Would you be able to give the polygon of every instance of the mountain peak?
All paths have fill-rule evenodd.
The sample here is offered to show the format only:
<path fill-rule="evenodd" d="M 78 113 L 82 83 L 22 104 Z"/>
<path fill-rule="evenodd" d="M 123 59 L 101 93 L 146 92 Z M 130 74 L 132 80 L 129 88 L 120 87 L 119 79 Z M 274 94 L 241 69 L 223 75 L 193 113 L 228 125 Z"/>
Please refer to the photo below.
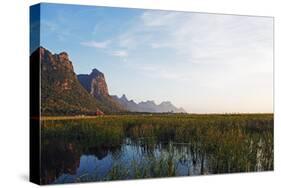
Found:
<path fill-rule="evenodd" d="M 61 52 L 60 54 L 59 52 L 59 57 L 61 61 L 69 61 L 69 57 L 67 53 L 65 52 Z"/>
<path fill-rule="evenodd" d="M 159 105 L 171 105 L 173 104 L 169 101 L 164 101 Z"/>
<path fill-rule="evenodd" d="M 151 105 L 156 106 L 155 102 L 152 100 L 146 100 L 148 101 L 143 102 L 145 101 L 142 101 L 138 104 L 143 105 Z"/>
<path fill-rule="evenodd" d="M 129 101 L 128 100 L 125 94 L 123 94 L 120 99 L 125 101 Z"/>
<path fill-rule="evenodd" d="M 39 52 L 40 57 L 40 61 L 43 62 L 42 70 L 43 68 L 44 70 L 50 65 L 52 67 L 48 67 L 50 68 L 56 70 L 65 70 L 69 72 L 73 72 L 73 67 L 72 63 L 69 58 L 67 53 L 66 52 L 62 52 L 58 54 L 54 54 L 45 48 L 41 46 L 37 48 L 37 50 L 32 53 L 35 54 Z M 48 63 L 48 66 L 47 65 Z"/>
<path fill-rule="evenodd" d="M 41 46 L 40 46 L 32 53 L 35 54 L 38 52 L 39 52 L 40 56 L 40 57 L 44 57 L 45 55 L 49 56 L 47 55 L 52 55 L 50 51 L 49 51 L 45 48 Z"/>
<path fill-rule="evenodd" d="M 91 70 L 93 71 L 89 74 L 92 76 L 97 76 L 99 75 L 104 76 L 102 75 L 104 74 L 97 69 L 95 68 Z"/>
<path fill-rule="evenodd" d="M 78 75 L 78 79 L 84 88 L 92 95 L 96 97 L 109 97 L 109 94 L 105 78 L 104 74 L 97 69 L 95 67 L 90 74 L 82 74 Z"/>

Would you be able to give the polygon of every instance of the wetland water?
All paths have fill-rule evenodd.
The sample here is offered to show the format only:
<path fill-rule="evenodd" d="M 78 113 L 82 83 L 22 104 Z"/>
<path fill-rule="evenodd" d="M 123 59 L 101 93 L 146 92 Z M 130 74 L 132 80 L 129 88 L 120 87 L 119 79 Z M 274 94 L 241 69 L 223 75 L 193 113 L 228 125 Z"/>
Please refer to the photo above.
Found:
<path fill-rule="evenodd" d="M 128 179 L 145 177 L 160 176 L 172 176 L 197 175 L 201 174 L 201 165 L 200 161 L 195 159 L 190 153 L 189 144 L 169 142 L 165 143 L 150 144 L 140 140 L 136 142 L 134 142 L 128 137 L 120 147 L 109 147 L 91 148 L 89 153 L 76 153 L 75 145 L 55 142 L 56 143 L 50 143 L 52 148 L 58 151 L 48 151 L 52 153 L 57 153 L 61 157 L 52 157 L 53 159 L 59 161 L 45 161 L 44 167 L 53 166 L 47 163 L 53 163 L 56 165 L 49 171 L 45 171 L 45 177 L 48 177 L 48 174 L 52 175 L 56 174 L 58 177 L 49 177 L 51 182 L 56 183 L 82 181 L 97 181 L 107 179 Z M 171 171 L 169 172 L 164 170 L 163 167 Z M 51 171 L 55 169 L 55 173 Z"/>
<path fill-rule="evenodd" d="M 166 117 L 162 116 L 150 117 L 129 116 L 115 117 L 105 117 L 89 120 L 71 120 L 43 121 L 42 137 L 41 182 L 45 184 L 98 181 L 162 177 L 183 176 L 209 174 L 243 172 L 273 170 L 273 115 L 244 116 L 222 116 L 202 117 L 192 117 L 178 116 Z"/>

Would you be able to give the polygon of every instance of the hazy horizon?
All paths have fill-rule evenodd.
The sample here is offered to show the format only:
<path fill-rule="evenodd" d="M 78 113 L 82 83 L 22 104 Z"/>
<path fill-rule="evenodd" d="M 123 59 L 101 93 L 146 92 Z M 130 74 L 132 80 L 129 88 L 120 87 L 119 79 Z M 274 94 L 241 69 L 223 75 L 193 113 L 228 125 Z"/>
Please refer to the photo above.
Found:
<path fill-rule="evenodd" d="M 41 30 L 40 41 L 42 46 L 54 53 L 66 51 L 69 55 L 74 67 L 76 74 L 89 74 L 94 67 L 105 74 L 106 79 L 110 94 L 120 96 L 124 93 L 130 101 L 132 99 L 137 102 L 151 100 L 158 104 L 164 101 L 169 101 L 178 107 L 182 107 L 189 113 L 273 113 L 273 18 L 265 17 L 226 15 L 153 10 L 102 7 L 73 5 L 47 4 L 43 3 L 41 11 Z"/>

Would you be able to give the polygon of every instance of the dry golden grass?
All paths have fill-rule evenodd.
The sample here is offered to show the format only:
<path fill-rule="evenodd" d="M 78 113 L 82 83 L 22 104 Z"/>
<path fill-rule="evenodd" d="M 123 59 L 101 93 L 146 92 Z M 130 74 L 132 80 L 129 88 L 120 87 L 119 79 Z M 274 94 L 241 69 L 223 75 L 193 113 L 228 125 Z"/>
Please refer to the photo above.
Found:
<path fill-rule="evenodd" d="M 43 116 L 39 119 L 42 120 L 74 120 L 79 119 L 77 120 L 82 119 L 94 119 L 100 116 Z"/>

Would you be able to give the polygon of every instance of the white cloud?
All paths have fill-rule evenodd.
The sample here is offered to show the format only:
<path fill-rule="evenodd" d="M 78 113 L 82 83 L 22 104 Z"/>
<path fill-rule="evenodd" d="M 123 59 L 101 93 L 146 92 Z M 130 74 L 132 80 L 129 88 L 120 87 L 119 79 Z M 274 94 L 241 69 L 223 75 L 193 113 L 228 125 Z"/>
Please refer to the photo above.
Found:
<path fill-rule="evenodd" d="M 231 83 L 235 76 L 237 84 L 244 75 L 254 73 L 263 73 L 267 72 L 272 73 L 273 69 L 273 64 L 272 49 L 273 51 L 272 23 L 269 18 L 259 17 L 245 17 L 229 15 L 212 15 L 176 12 L 177 13 L 167 13 L 160 11 L 146 11 L 140 16 L 138 21 L 124 32 L 120 37 L 120 46 L 134 50 L 134 56 L 144 59 L 146 63 L 158 64 L 157 68 L 144 65 L 140 66 L 136 65 L 132 59 L 128 62 L 137 69 L 159 78 L 186 81 L 191 79 L 199 84 L 201 83 L 207 87 L 223 87 L 227 82 Z M 160 55 L 159 64 L 150 59 L 146 59 L 146 52 L 149 51 L 161 54 L 162 48 L 169 48 L 171 56 L 174 56 L 174 62 L 180 67 L 171 67 L 171 63 L 164 64 L 166 60 Z M 253 84 L 258 80 L 254 78 L 250 78 Z M 187 67 L 188 64 L 194 65 L 194 67 Z M 228 73 L 228 76 L 223 75 Z M 204 75 L 204 80 L 201 75 Z M 197 69 L 198 66 L 202 68 Z"/>
<path fill-rule="evenodd" d="M 128 28 L 118 38 L 120 47 L 130 50 L 134 50 L 134 56 L 140 55 L 142 59 L 145 54 L 141 54 L 145 51 L 150 51 L 154 53 L 161 53 L 162 48 L 170 49 L 170 54 L 175 56 L 175 61 L 184 61 L 189 64 L 200 64 L 209 66 L 218 65 L 225 67 L 239 68 L 243 66 L 249 67 L 243 72 L 252 71 L 254 72 L 262 69 L 265 71 L 272 71 L 273 31 L 273 19 L 266 17 L 240 16 L 231 15 L 207 14 L 178 12 L 154 11 L 146 11 Z"/>
<path fill-rule="evenodd" d="M 115 50 L 117 51 L 113 51 L 111 55 L 114 56 L 123 57 L 127 57 L 128 56 L 128 52 L 124 50 Z"/>
<path fill-rule="evenodd" d="M 97 42 L 99 41 L 90 40 L 92 41 L 81 42 L 80 44 L 87 47 L 100 48 L 107 48 L 108 46 L 111 42 L 110 40 L 102 41 Z"/>
<path fill-rule="evenodd" d="M 164 97 L 165 92 L 169 93 L 180 106 L 184 105 L 188 108 L 195 111 L 210 112 L 232 112 L 236 111 L 245 112 L 253 112 L 272 111 L 273 73 L 273 19 L 266 17 L 256 17 L 228 15 L 157 11 L 144 11 L 143 14 L 136 18 L 118 34 L 110 38 L 110 49 L 107 43 L 93 41 L 83 45 L 88 45 L 96 47 L 107 48 L 107 54 L 121 58 L 128 70 L 148 79 L 151 86 L 156 84 L 159 91 L 158 95 Z M 217 103 L 221 103 L 221 107 L 217 107 Z"/>

